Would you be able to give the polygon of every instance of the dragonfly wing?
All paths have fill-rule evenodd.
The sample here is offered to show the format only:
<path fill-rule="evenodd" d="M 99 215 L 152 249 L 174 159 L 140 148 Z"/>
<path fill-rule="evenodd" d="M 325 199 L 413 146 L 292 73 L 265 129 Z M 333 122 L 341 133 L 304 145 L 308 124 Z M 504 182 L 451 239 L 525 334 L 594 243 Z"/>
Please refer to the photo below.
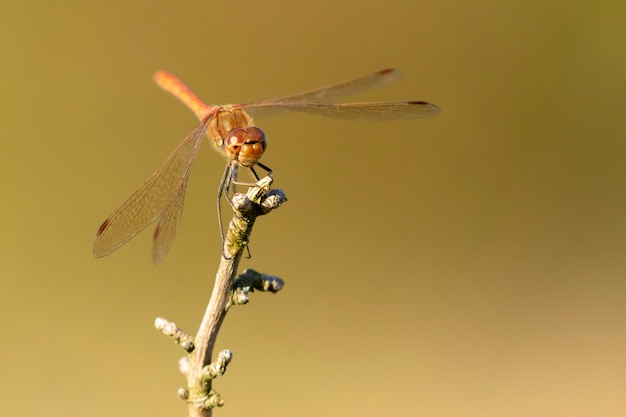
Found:
<path fill-rule="evenodd" d="M 273 103 L 318 102 L 336 102 L 338 99 L 385 85 L 392 82 L 401 77 L 402 73 L 397 69 L 384 69 L 371 74 L 350 80 L 345 81 L 301 93 L 279 97 L 252 104 L 242 105 L 246 110 L 250 109 L 250 113 L 254 117 L 265 115 L 285 109 L 270 106 L 266 106 L 266 104 Z"/>
<path fill-rule="evenodd" d="M 152 257 L 155 264 L 161 263 L 169 251 L 172 245 L 178 230 L 182 214 L 187 180 L 188 177 L 182 179 L 182 184 L 179 188 L 177 194 L 171 198 L 170 202 L 167 206 L 162 214 L 154 231 L 152 247 Z"/>
<path fill-rule="evenodd" d="M 120 247 L 153 222 L 165 214 L 169 216 L 177 217 L 176 224 L 179 222 L 186 183 L 186 179 L 208 125 L 207 119 L 196 127 L 178 146 L 166 160 L 161 167 L 148 178 L 144 182 L 123 205 L 116 210 L 99 228 L 93 248 L 94 256 L 99 257 L 106 256 Z M 180 208 L 176 209 L 176 204 L 180 204 Z M 166 246 L 161 240 L 160 246 Z M 167 231 L 172 228 L 167 226 Z M 171 246 L 171 240 L 167 248 Z"/>
<path fill-rule="evenodd" d="M 273 109 L 287 111 L 295 111 L 324 116 L 346 119 L 361 120 L 390 120 L 422 118 L 438 114 L 440 110 L 438 106 L 424 101 L 405 101 L 401 102 L 380 102 L 335 104 L 333 103 L 317 103 L 313 102 L 299 103 L 280 103 L 282 102 L 259 104 Z"/>

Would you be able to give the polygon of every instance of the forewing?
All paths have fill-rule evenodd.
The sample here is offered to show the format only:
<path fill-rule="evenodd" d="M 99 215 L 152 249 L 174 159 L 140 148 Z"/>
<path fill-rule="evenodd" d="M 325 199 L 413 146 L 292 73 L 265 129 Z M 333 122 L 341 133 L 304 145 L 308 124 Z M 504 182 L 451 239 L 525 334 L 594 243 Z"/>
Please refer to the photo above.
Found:
<path fill-rule="evenodd" d="M 93 250 L 94 256 L 99 257 L 106 256 L 124 244 L 164 213 L 166 209 L 180 200 L 181 210 L 186 181 L 186 177 L 198 151 L 199 146 L 207 128 L 207 121 L 205 120 L 198 125 L 178 146 L 166 160 L 161 167 L 148 178 L 144 182 L 121 207 L 116 210 L 99 228 Z M 180 213 L 174 214 L 180 217 Z"/>
<path fill-rule="evenodd" d="M 265 115 L 286 109 L 283 107 L 272 106 L 272 103 L 281 103 L 285 104 L 298 102 L 303 103 L 308 103 L 335 102 L 339 99 L 388 84 L 401 77 L 401 71 L 397 69 L 384 69 L 368 75 L 319 88 L 301 93 L 274 98 L 255 103 L 241 105 L 254 117 Z"/>

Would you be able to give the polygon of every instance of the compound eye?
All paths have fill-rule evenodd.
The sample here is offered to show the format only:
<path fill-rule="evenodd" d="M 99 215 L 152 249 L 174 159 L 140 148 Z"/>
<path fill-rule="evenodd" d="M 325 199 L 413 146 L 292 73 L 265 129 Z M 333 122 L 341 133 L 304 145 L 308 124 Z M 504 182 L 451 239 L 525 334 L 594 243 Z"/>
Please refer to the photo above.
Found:
<path fill-rule="evenodd" d="M 265 134 L 260 128 L 253 126 L 249 128 L 248 129 L 247 135 L 249 139 L 248 142 L 264 142 L 266 139 Z"/>
<path fill-rule="evenodd" d="M 241 147 L 245 142 L 248 135 L 247 131 L 241 128 L 234 128 L 228 135 L 225 142 L 226 147 L 233 149 L 237 149 Z"/>
<path fill-rule="evenodd" d="M 239 128 L 234 128 L 228 135 L 224 143 L 224 149 L 229 159 L 233 160 L 237 159 L 241 149 L 244 144 L 245 144 L 248 133 L 245 129 Z"/>

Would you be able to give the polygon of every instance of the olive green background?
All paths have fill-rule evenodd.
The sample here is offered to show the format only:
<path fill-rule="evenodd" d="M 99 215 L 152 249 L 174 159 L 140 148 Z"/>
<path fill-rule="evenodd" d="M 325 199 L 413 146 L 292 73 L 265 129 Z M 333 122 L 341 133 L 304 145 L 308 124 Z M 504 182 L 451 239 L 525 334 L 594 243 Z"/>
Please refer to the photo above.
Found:
<path fill-rule="evenodd" d="M 93 2 L 64 0 L 55 2 L 3 2 L 0 18 L 0 286 L 0 416 L 185 416 L 187 407 L 174 394 L 185 383 L 176 366 L 182 352 L 152 327 L 154 318 L 162 315 L 194 333 L 209 297 L 220 252 L 214 198 L 225 161 L 205 143 L 192 172 L 181 229 L 169 257 L 157 268 L 150 261 L 150 230 L 143 233 L 108 258 L 94 259 L 90 250 L 98 225 L 155 169 L 197 122 L 190 110 L 154 86 L 150 76 L 159 68 L 175 72 L 209 103 L 246 102 L 297 92 L 389 67 L 400 67 L 406 76 L 389 87 L 360 95 L 355 100 L 428 100 L 442 107 L 440 116 L 420 121 L 350 122 L 290 113 L 257 120 L 270 141 L 263 161 L 275 170 L 276 185 L 286 191 L 290 202 L 256 224 L 251 247 L 253 257 L 241 265 L 285 278 L 286 288 L 278 295 L 255 293 L 249 305 L 230 311 L 217 345 L 234 351 L 234 362 L 215 386 L 227 403 L 215 416 L 360 416 L 521 416 L 626 416 L 626 122 L 626 7 L 623 1 L 332 1 L 123 1 Z"/>

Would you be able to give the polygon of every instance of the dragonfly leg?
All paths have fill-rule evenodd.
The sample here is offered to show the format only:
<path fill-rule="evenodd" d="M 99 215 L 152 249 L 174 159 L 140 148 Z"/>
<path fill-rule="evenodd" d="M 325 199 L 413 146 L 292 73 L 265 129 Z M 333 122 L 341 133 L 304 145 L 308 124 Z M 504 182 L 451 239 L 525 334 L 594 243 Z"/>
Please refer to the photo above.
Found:
<path fill-rule="evenodd" d="M 249 168 L 256 181 L 258 182 L 260 179 L 255 170 L 254 171 L 254 167 L 251 167 Z"/>
<path fill-rule="evenodd" d="M 236 180 L 236 176 L 232 176 L 231 184 L 235 185 L 240 185 L 248 187 L 252 187 L 252 186 L 258 185 L 255 183 L 261 180 L 259 176 L 254 168 L 255 167 L 249 167 L 249 169 L 256 182 L 252 183 L 248 182 L 241 182 Z M 257 166 L 259 166 L 266 171 L 267 175 L 271 177 L 273 172 L 270 168 L 263 164 L 257 162 Z M 235 187 L 233 187 L 233 194 L 236 192 Z"/>
<path fill-rule="evenodd" d="M 233 181 L 233 176 L 236 176 L 236 165 L 233 170 L 233 163 L 228 163 L 226 167 L 222 176 L 218 190 L 217 199 L 217 207 L 218 219 L 221 237 L 222 251 L 222 256 L 226 259 L 231 259 L 227 257 L 224 251 L 225 234 L 221 206 L 221 200 L 223 196 L 226 199 L 232 207 L 232 202 L 228 195 L 230 186 Z"/>
<path fill-rule="evenodd" d="M 227 260 L 233 259 L 227 255 L 224 249 L 225 239 L 225 232 L 223 219 L 222 215 L 221 204 L 222 197 L 227 200 L 233 210 L 237 210 L 233 204 L 231 195 L 230 194 L 232 184 L 232 190 L 233 196 L 236 192 L 236 184 L 251 186 L 256 184 L 241 183 L 236 181 L 238 173 L 238 165 L 234 162 L 227 163 L 227 165 L 222 176 L 218 190 L 217 201 L 218 220 L 220 229 L 222 249 L 222 257 Z M 246 244 L 247 258 L 251 257 L 249 248 Z"/>
<path fill-rule="evenodd" d="M 217 206 L 218 218 L 220 230 L 222 246 L 222 254 L 225 259 L 231 259 L 226 254 L 224 250 L 225 236 L 226 236 L 222 214 L 221 205 L 221 201 L 222 197 L 227 200 L 232 209 L 235 211 L 238 209 L 234 206 L 232 199 L 236 192 L 236 186 L 239 185 L 250 187 L 257 185 L 256 183 L 241 182 L 237 181 L 239 165 L 235 161 L 231 161 L 227 165 L 222 176 L 218 190 L 217 201 Z M 271 176 L 272 170 L 265 165 L 260 163 L 256 164 L 266 171 L 268 176 Z M 249 167 L 250 171 L 257 182 L 261 179 L 253 168 L 254 167 Z M 247 258 L 251 257 L 249 248 L 246 244 L 247 254 Z"/>
<path fill-rule="evenodd" d="M 258 166 L 263 169 L 267 172 L 267 175 L 271 177 L 273 173 L 272 169 L 265 165 L 259 162 L 257 162 L 257 166 Z M 256 172 L 255 175 L 256 177 Z M 257 179 L 258 181 L 258 176 Z M 253 171 L 254 173 L 254 170 Z"/>

